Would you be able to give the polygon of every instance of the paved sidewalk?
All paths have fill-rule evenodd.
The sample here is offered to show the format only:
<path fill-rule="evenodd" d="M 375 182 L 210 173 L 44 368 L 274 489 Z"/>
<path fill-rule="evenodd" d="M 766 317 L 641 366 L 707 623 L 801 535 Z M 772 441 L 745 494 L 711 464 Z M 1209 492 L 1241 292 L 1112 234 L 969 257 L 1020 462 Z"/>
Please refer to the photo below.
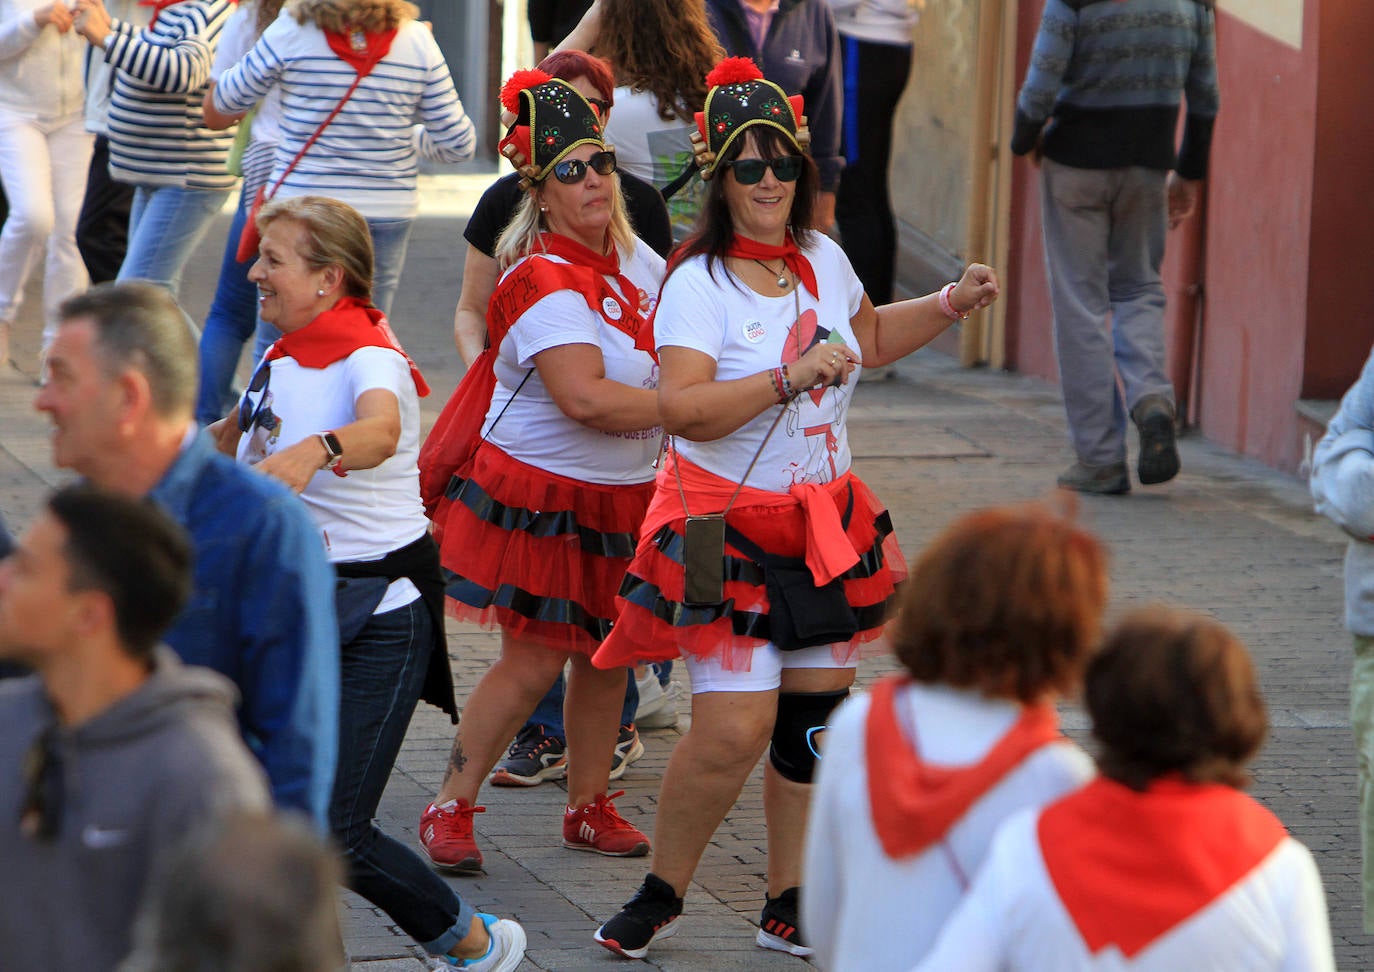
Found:
<path fill-rule="evenodd" d="M 1374 969 L 1371 939 L 1361 933 L 1355 765 L 1348 724 L 1348 638 L 1341 625 L 1341 534 L 1311 512 L 1304 483 L 1191 438 L 1183 439 L 1183 472 L 1175 482 L 1117 498 L 1085 498 L 1080 515 L 1109 542 L 1112 555 L 1112 611 L 1158 600 L 1209 612 L 1234 628 L 1252 649 L 1262 674 L 1271 716 L 1272 736 L 1260 757 L 1254 791 L 1315 853 L 1326 883 L 1340 969 Z M 1057 390 L 1038 380 L 958 367 L 940 354 L 921 353 L 901 364 L 894 380 L 863 386 L 850 416 L 856 467 L 890 506 L 902 544 L 910 555 L 954 517 L 978 506 L 1044 496 L 1069 458 Z M 645 864 L 576 853 L 560 847 L 561 785 L 547 784 L 530 790 L 487 788 L 482 797 L 489 811 L 475 818 L 489 873 L 452 882 L 482 908 L 521 919 L 531 938 L 527 969 L 613 969 L 620 962 L 591 941 L 591 931 L 633 894 Z M 803 968 L 800 960 L 754 947 L 752 924 L 762 903 L 765 842 L 757 772 L 742 800 L 715 837 L 690 891 L 680 934 L 652 951 L 648 966 L 668 970 Z M 462 226 L 483 178 L 429 179 L 393 319 L 397 330 L 437 391 L 423 408 L 432 421 L 460 372 L 449 332 L 462 269 Z M 15 528 L 29 521 L 47 489 L 62 478 L 48 463 L 47 422 L 31 412 L 33 367 L 0 374 L 0 508 Z M 379 814 L 384 828 L 413 842 L 419 813 L 441 778 L 452 733 L 446 718 L 427 706 L 417 714 Z M 386 917 L 356 896 L 345 895 L 346 939 L 357 970 L 421 970 L 417 953 Z M 646 753 L 619 782 L 627 794 L 616 802 L 625 816 L 651 831 L 658 782 L 678 731 L 644 733 Z M 496 636 L 453 624 L 448 637 L 460 702 L 497 654 Z M 183 299 L 192 316 L 203 316 L 213 287 L 224 218 L 188 274 Z M 37 353 L 36 301 L 30 301 L 15 340 L 22 365 Z M 1080 739 L 1085 718 L 1071 707 L 1064 718 Z M 888 663 L 865 663 L 861 682 L 889 669 Z"/>

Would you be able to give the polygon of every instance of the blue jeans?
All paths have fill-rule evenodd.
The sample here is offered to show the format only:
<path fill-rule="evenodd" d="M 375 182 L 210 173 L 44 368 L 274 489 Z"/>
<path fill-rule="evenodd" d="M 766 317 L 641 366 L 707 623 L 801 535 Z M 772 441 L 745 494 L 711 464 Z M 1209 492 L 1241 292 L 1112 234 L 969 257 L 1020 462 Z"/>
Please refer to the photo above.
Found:
<path fill-rule="evenodd" d="M 398 287 L 406 256 L 413 220 L 409 218 L 394 218 L 378 219 L 368 218 L 367 223 L 372 237 L 374 250 L 374 270 L 372 292 L 372 303 L 389 317 L 392 303 Z M 254 358 L 259 361 L 273 342 L 281 337 L 281 332 L 272 325 L 258 318 Z"/>
<path fill-rule="evenodd" d="M 248 271 L 253 261 L 239 262 L 235 255 L 252 200 L 241 196 L 228 232 L 215 294 L 202 331 L 199 348 L 200 382 L 196 406 L 196 419 L 202 425 L 207 425 L 225 416 L 234 403 L 232 384 L 244 344 L 254 334 L 258 307 L 256 286 L 248 280 Z"/>
<path fill-rule="evenodd" d="M 541 700 L 533 713 L 527 721 L 524 727 L 541 726 L 545 734 L 561 739 L 566 739 L 563 716 L 564 698 L 566 687 L 565 675 L 560 672 L 558 678 Z M 627 671 L 627 685 L 620 725 L 629 725 L 633 720 L 638 707 L 639 695 L 635 679 L 634 667 L 629 667 Z"/>
<path fill-rule="evenodd" d="M 178 293 L 184 266 L 206 233 L 215 214 L 221 209 L 231 190 L 192 189 L 188 188 L 136 186 L 130 218 L 128 249 L 117 280 L 144 279 L 167 288 L 175 297 Z"/>
<path fill-rule="evenodd" d="M 432 620 L 422 600 L 417 599 L 406 606 L 371 617 L 358 635 L 341 647 L 341 690 L 339 760 L 330 808 L 330 829 L 346 855 L 349 886 L 388 914 L 408 934 L 432 954 L 442 954 L 467 935 L 476 911 L 410 849 L 382 831 L 372 822 L 423 686 L 432 640 Z"/>

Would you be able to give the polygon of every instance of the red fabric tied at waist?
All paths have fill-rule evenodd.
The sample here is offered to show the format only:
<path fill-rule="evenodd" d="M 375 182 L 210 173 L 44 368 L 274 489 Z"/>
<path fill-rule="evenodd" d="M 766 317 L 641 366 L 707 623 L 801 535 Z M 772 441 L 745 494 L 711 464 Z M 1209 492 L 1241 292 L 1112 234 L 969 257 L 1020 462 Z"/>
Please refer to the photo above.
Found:
<path fill-rule="evenodd" d="M 782 493 L 738 485 L 683 458 L 673 449 L 659 474 L 659 487 L 645 519 L 642 535 L 651 536 L 664 525 L 690 515 L 675 484 L 679 476 L 683 492 L 688 495 L 692 516 L 724 511 L 739 488 L 732 509 L 772 512 L 797 511 L 804 520 L 805 560 L 818 586 L 828 584 L 858 563 L 860 556 L 841 521 L 841 509 L 848 505 L 851 473 L 847 472 L 831 482 L 799 484 Z M 766 550 L 777 552 L 767 538 L 756 537 L 737 526 L 750 539 Z"/>

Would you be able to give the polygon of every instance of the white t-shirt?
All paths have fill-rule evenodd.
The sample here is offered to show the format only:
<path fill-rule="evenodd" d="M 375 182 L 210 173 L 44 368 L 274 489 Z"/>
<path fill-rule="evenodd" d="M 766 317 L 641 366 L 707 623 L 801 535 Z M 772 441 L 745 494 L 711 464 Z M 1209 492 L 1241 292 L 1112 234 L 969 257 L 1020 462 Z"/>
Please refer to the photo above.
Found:
<path fill-rule="evenodd" d="M 869 758 L 866 742 L 870 697 L 863 693 L 846 702 L 830 720 L 807 829 L 801 923 L 815 952 L 814 963 L 827 972 L 859 972 L 871 969 L 905 970 L 924 956 L 965 893 L 965 884 L 983 863 L 999 826 L 1018 810 L 1048 804 L 1091 779 L 1095 772 L 1089 756 L 1068 740 L 1039 746 L 970 806 L 946 833 L 944 842 L 909 857 L 893 859 L 886 854 L 877 835 L 869 793 Z M 899 723 L 916 737 L 921 758 L 940 767 L 966 767 L 980 763 L 1009 730 L 1023 711 L 1014 702 L 990 699 L 975 691 L 912 683 L 899 689 L 894 699 Z"/>
<path fill-rule="evenodd" d="M 574 421 L 559 408 L 539 376 L 533 360 L 538 353 L 565 345 L 584 344 L 600 347 L 607 378 L 632 387 L 650 389 L 657 388 L 657 366 L 648 354 L 635 348 L 633 339 L 612 324 L 607 312 L 593 313 L 582 294 L 562 289 L 538 300 L 516 321 L 500 345 L 495 368 L 497 383 L 482 431 L 485 437 L 512 457 L 557 475 L 597 484 L 637 484 L 652 480 L 662 433 L 659 427 L 631 432 L 603 432 Z M 638 295 L 621 295 L 648 314 L 656 301 L 666 263 L 644 243 L 638 241 L 631 256 L 621 252 L 621 272 L 640 290 Z M 621 309 L 611 301 L 607 309 L 618 315 Z M 546 256 L 553 262 L 567 262 L 556 256 Z"/>
<path fill-rule="evenodd" d="M 714 278 L 708 274 L 705 256 L 694 257 L 679 266 L 665 284 L 655 322 L 655 345 L 692 348 L 717 361 L 716 379 L 732 380 L 763 372 L 794 361 L 817 341 L 840 340 L 858 356 L 860 347 L 849 323 L 862 304 L 863 288 L 841 248 L 826 236 L 814 233 L 811 247 L 803 250 L 815 270 L 820 298 L 818 302 L 802 285 L 780 297 L 761 296 L 734 278 L 720 261 L 713 266 Z M 747 486 L 785 493 L 795 484 L 831 482 L 849 470 L 851 459 L 844 419 L 861 370 L 856 369 L 845 386 L 805 392 L 789 404 L 749 475 Z M 709 442 L 694 442 L 678 437 L 674 445 L 686 459 L 724 478 L 739 481 L 772 426 L 779 406 L 771 407 L 728 436 Z"/>
<path fill-rule="evenodd" d="M 326 469 L 316 473 L 301 496 L 322 534 L 330 562 L 373 561 L 419 538 L 429 528 L 419 493 L 418 459 L 420 422 L 418 395 L 405 357 L 388 348 L 366 347 L 322 369 L 304 368 L 289 356 L 272 361 L 265 403 L 253 400 L 252 407 L 269 409 L 272 415 L 239 440 L 238 462 L 251 465 L 306 438 L 356 421 L 356 401 L 362 393 L 375 389 L 391 391 L 398 399 L 402 430 L 394 455 L 374 468 L 351 470 L 343 478 Z M 407 604 L 419 594 L 412 583 L 404 578 L 393 583 L 377 613 Z"/>
<path fill-rule="evenodd" d="M 675 181 L 694 159 L 690 136 L 695 123 L 678 119 L 666 120 L 659 115 L 657 96 L 622 85 L 614 90 L 614 107 L 605 134 L 606 142 L 615 148 L 619 169 L 650 183 L 660 190 Z M 705 197 L 705 182 L 695 175 L 667 201 L 674 240 L 681 242 L 691 229 Z"/>
<path fill-rule="evenodd" d="M 1306 846 L 1287 837 L 1250 873 L 1217 898 L 1129 958 L 1112 945 L 1090 953 L 1071 916 L 1061 902 L 1046 868 L 1037 835 L 1038 810 L 1026 810 L 1010 819 L 996 837 L 987 862 L 970 891 L 943 930 L 935 947 L 916 968 L 922 972 L 998 972 L 1005 969 L 1052 972 L 1175 972 L 1179 970 L 1223 972 L 1335 972 L 1324 891 L 1316 864 Z"/>

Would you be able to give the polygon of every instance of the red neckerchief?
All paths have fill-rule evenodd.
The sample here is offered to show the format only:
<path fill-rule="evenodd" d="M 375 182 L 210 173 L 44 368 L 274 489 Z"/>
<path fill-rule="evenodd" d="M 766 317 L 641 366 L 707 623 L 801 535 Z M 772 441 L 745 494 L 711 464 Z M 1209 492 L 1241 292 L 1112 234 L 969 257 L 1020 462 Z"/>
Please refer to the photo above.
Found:
<path fill-rule="evenodd" d="M 396 27 L 390 30 L 379 32 L 367 32 L 357 29 L 340 32 L 325 31 L 325 37 L 330 48 L 339 58 L 349 64 L 359 76 L 366 77 L 383 57 L 388 53 L 397 32 Z"/>
<path fill-rule="evenodd" d="M 972 805 L 994 787 L 1029 754 L 1043 745 L 1062 739 L 1055 710 L 1047 705 L 1027 706 L 1010 729 L 977 764 L 954 768 L 933 765 L 921 759 L 915 740 L 908 741 L 905 728 L 899 723 L 895 701 L 897 690 L 911 681 L 903 676 L 890 676 L 873 684 L 865 737 L 868 772 L 868 794 L 875 831 L 886 854 L 895 860 L 916 855 L 939 841 Z"/>
<path fill-rule="evenodd" d="M 504 277 L 493 293 L 488 306 L 489 344 L 497 348 L 510 327 L 536 302 L 551 293 L 561 290 L 572 290 L 580 294 L 593 312 L 636 342 L 645 329 L 644 310 L 638 303 L 639 288 L 620 272 L 618 251 L 613 247 L 608 255 L 600 254 L 566 237 L 546 232 L 539 237 L 542 251 L 569 261 L 565 264 L 543 259 L 535 252 Z M 605 279 L 613 276 L 621 289 L 619 294 Z M 618 318 L 606 312 L 613 305 L 618 311 Z"/>
<path fill-rule="evenodd" d="M 428 396 L 430 388 L 415 363 L 403 349 L 382 312 L 360 298 L 344 297 L 331 308 L 321 313 L 303 328 L 284 335 L 270 347 L 265 356 L 267 361 L 290 355 L 302 367 L 321 369 L 346 358 L 361 347 L 380 347 L 392 349 L 405 357 L 420 398 Z"/>
<path fill-rule="evenodd" d="M 151 7 L 153 11 L 148 27 L 151 28 L 156 25 L 159 16 L 162 11 L 167 8 L 183 1 L 184 0 L 138 0 L 137 6 L 144 7 Z"/>
<path fill-rule="evenodd" d="M 726 256 L 747 260 L 767 261 L 781 259 L 789 270 L 798 277 L 814 298 L 819 299 L 818 286 L 814 270 L 807 257 L 803 255 L 789 232 L 785 236 L 784 243 L 780 246 L 768 245 L 742 236 L 736 233 L 726 251 Z"/>
<path fill-rule="evenodd" d="M 1128 959 L 1220 897 L 1264 860 L 1287 835 L 1282 823 L 1253 799 L 1230 787 L 1218 784 L 1193 784 L 1174 778 L 1157 779 L 1142 793 L 1102 777 L 1044 809 L 1037 824 L 1040 850 L 1056 892 L 1092 954 L 1114 944 Z"/>

